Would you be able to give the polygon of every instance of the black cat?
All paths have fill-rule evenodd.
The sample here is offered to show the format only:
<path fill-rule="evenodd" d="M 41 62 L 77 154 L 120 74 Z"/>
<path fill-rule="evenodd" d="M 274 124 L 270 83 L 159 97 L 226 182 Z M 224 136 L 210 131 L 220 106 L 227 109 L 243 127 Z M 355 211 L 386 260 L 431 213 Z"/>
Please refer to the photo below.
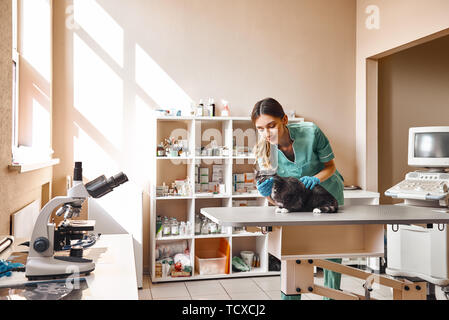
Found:
<path fill-rule="evenodd" d="M 292 177 L 284 178 L 276 174 L 272 175 L 266 175 L 262 174 L 258 171 L 256 171 L 256 180 L 260 183 L 273 177 L 273 187 L 271 197 L 278 207 L 275 211 L 284 213 L 291 212 L 303 212 L 326 213 L 334 213 L 338 212 L 338 202 L 324 187 L 317 185 L 311 190 L 306 188 L 304 184 L 297 179 Z"/>

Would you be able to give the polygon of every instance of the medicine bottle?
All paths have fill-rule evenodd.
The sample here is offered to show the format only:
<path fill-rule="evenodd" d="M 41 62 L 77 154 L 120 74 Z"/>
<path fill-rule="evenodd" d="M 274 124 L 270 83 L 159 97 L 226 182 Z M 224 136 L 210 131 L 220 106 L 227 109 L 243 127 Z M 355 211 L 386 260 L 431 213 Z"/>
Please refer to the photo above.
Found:
<path fill-rule="evenodd" d="M 162 234 L 164 237 L 172 235 L 171 234 L 171 229 L 170 222 L 168 218 L 169 217 L 164 217 L 162 228 Z"/>
<path fill-rule="evenodd" d="M 179 235 L 179 226 L 178 222 L 176 218 L 172 218 L 171 221 L 171 235 L 174 236 Z"/>

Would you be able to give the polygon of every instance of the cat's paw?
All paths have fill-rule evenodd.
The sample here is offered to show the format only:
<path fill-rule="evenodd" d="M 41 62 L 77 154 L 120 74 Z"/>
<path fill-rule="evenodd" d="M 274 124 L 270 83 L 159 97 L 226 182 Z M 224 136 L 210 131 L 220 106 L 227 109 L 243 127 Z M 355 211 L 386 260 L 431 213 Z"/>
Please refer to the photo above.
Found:
<path fill-rule="evenodd" d="M 285 208 L 282 208 L 281 211 L 281 213 L 289 213 L 289 210 Z"/>
<path fill-rule="evenodd" d="M 322 212 L 319 208 L 315 208 L 313 211 L 313 214 L 316 215 L 320 215 Z"/>
<path fill-rule="evenodd" d="M 282 213 L 282 209 L 280 207 L 276 207 L 275 212 L 276 213 Z"/>

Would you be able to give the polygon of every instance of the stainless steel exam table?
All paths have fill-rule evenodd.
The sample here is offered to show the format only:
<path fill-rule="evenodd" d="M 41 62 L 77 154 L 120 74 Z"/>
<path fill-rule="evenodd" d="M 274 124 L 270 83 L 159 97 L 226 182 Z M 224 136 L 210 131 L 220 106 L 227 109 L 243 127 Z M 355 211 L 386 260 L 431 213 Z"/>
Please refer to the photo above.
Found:
<path fill-rule="evenodd" d="M 287 295 L 294 295 L 311 292 L 334 299 L 370 299 L 370 292 L 375 283 L 393 288 L 393 299 L 398 300 L 407 299 L 426 299 L 426 282 L 412 282 L 406 279 L 395 279 L 370 273 L 354 268 L 331 262 L 322 259 L 350 257 L 379 257 L 384 256 L 384 239 L 385 225 L 401 225 L 422 224 L 426 225 L 439 224 L 443 229 L 449 222 L 449 211 L 442 209 L 409 207 L 390 205 L 367 205 L 365 206 L 342 206 L 337 214 L 315 214 L 311 212 L 295 212 L 280 214 L 275 212 L 275 207 L 231 207 L 205 208 L 201 209 L 201 213 L 213 221 L 224 226 L 240 227 L 245 226 L 260 227 L 268 231 L 268 252 L 281 260 L 281 291 Z M 365 280 L 365 296 L 339 290 L 327 288 L 314 284 L 314 266 L 360 278 Z"/>

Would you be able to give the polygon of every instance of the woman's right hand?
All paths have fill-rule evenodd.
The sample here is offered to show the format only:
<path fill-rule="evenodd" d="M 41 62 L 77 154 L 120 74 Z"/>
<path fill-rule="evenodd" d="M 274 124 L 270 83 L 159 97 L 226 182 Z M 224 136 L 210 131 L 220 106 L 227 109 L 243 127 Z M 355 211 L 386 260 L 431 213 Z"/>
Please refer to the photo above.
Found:
<path fill-rule="evenodd" d="M 257 182 L 257 188 L 260 194 L 265 197 L 269 197 L 271 195 L 273 186 L 274 180 L 275 179 L 271 178 L 261 183 Z"/>

